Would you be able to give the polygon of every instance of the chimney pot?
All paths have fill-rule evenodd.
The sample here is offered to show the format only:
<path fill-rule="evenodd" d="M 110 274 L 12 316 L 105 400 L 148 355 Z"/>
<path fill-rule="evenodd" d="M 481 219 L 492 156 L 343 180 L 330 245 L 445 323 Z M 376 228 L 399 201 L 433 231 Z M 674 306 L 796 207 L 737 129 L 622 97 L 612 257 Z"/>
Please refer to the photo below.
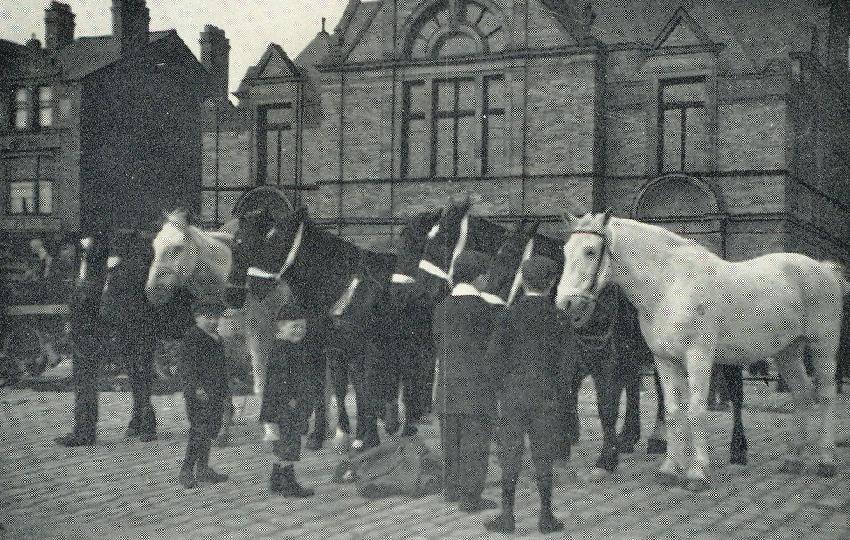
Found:
<path fill-rule="evenodd" d="M 215 99 L 227 99 L 229 80 L 229 56 L 230 44 L 223 30 L 213 25 L 207 24 L 201 34 L 199 42 L 201 47 L 201 63 L 214 80 Z"/>
<path fill-rule="evenodd" d="M 75 25 L 75 16 L 68 4 L 53 1 L 48 9 L 45 10 L 45 45 L 47 49 L 54 50 L 61 48 L 73 42 Z"/>

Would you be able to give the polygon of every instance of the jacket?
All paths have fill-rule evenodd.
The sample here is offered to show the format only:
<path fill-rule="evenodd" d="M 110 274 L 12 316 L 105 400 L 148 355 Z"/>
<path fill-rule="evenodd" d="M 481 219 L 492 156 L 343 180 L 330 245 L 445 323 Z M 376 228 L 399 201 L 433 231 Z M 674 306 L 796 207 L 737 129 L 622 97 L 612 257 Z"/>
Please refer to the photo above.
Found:
<path fill-rule="evenodd" d="M 211 400 L 224 397 L 228 390 L 228 365 L 222 341 L 217 341 L 196 325 L 192 325 L 184 334 L 179 347 L 179 364 L 178 369 L 185 394 L 194 394 L 196 389 L 201 388 L 207 393 Z"/>

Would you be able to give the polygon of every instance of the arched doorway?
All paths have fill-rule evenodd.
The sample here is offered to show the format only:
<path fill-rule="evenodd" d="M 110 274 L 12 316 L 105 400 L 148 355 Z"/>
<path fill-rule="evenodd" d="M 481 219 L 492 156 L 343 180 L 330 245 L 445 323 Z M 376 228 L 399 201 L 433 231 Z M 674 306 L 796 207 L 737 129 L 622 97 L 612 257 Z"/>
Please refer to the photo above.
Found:
<path fill-rule="evenodd" d="M 726 216 L 719 197 L 711 186 L 697 177 L 681 174 L 669 174 L 651 179 L 642 186 L 635 199 L 631 215 L 637 220 L 662 226 L 676 233 L 691 239 L 703 245 L 721 257 L 726 257 L 725 240 Z"/>

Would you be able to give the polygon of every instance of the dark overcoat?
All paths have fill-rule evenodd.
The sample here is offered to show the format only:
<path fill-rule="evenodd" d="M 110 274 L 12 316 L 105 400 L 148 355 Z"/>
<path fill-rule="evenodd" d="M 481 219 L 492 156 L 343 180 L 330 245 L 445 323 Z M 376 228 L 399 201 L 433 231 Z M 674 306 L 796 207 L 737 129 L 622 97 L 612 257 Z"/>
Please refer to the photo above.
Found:
<path fill-rule="evenodd" d="M 487 363 L 486 356 L 489 340 L 495 324 L 504 311 L 502 307 L 489 304 L 477 295 L 463 296 L 448 296 L 435 308 L 432 327 L 435 346 L 440 365 L 440 387 L 435 405 L 436 409 L 446 415 L 464 415 L 493 418 L 496 414 L 496 388 L 498 381 L 497 368 Z"/>
<path fill-rule="evenodd" d="M 185 396 L 194 395 L 196 389 L 201 388 L 207 393 L 211 401 L 218 399 L 224 399 L 228 394 L 228 367 L 224 348 L 222 342 L 216 340 L 196 325 L 192 325 L 186 331 L 180 344 L 179 359 L 179 372 Z"/>
<path fill-rule="evenodd" d="M 290 418 L 290 401 L 295 400 L 297 409 L 308 414 L 322 390 L 325 372 L 324 346 L 330 330 L 331 319 L 327 316 L 307 317 L 307 329 L 305 337 L 298 343 L 281 340 L 273 340 L 270 352 L 265 389 L 259 418 L 261 422 L 276 422 Z"/>

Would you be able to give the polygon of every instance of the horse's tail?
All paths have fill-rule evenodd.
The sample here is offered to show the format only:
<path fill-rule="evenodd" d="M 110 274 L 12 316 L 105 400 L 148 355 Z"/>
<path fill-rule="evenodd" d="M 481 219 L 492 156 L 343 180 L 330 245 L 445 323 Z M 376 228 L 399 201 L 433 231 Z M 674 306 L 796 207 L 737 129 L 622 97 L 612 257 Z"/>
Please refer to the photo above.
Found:
<path fill-rule="evenodd" d="M 825 261 L 827 266 L 834 274 L 840 285 L 842 296 L 850 295 L 850 281 L 848 281 L 846 268 L 840 263 L 833 261 Z"/>

